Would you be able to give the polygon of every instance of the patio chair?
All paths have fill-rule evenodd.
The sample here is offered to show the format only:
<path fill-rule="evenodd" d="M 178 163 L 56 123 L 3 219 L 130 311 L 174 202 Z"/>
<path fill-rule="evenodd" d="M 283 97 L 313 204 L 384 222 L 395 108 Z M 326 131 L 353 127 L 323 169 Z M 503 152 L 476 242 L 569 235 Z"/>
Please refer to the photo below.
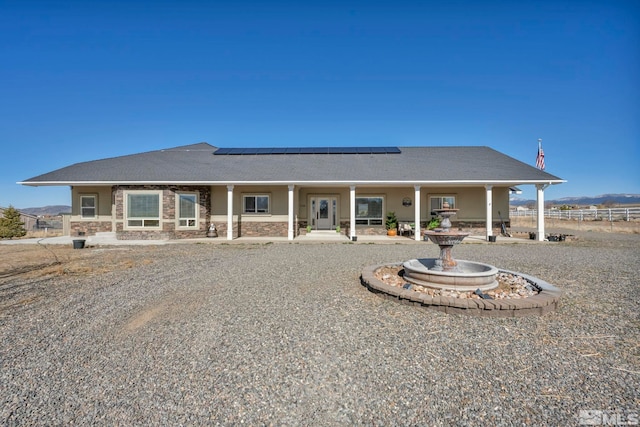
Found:
<path fill-rule="evenodd" d="M 411 236 L 415 235 L 414 234 L 414 229 L 410 223 L 399 223 L 398 228 L 398 234 L 402 236 L 404 236 L 406 232 L 407 233 Z"/>

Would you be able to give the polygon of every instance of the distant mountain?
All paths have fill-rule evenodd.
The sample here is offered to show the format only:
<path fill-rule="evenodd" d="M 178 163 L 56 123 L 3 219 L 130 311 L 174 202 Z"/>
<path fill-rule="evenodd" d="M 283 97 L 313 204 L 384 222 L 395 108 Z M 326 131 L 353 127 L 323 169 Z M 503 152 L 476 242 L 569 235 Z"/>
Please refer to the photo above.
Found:
<path fill-rule="evenodd" d="M 38 207 L 34 207 L 22 209 L 19 209 L 20 212 L 27 214 L 38 216 L 43 216 L 47 215 L 56 216 L 65 213 L 71 213 L 71 206 L 63 205 L 51 205 L 53 206 Z"/>
<path fill-rule="evenodd" d="M 605 195 L 576 197 L 568 197 L 551 200 L 545 200 L 545 204 L 562 205 L 580 206 L 610 204 L 616 205 L 635 204 L 640 204 L 640 194 L 603 194 Z M 520 206 L 537 202 L 534 200 L 528 200 L 515 197 L 510 198 L 510 204 L 514 206 Z"/>

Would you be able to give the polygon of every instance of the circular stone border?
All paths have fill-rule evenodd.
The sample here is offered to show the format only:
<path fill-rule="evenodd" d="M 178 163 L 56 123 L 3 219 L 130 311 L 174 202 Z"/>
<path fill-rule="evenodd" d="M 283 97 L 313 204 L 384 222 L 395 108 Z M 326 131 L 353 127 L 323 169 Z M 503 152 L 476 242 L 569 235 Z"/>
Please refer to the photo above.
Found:
<path fill-rule="evenodd" d="M 499 272 L 521 276 L 527 280 L 539 290 L 539 294 L 521 299 L 493 299 L 457 298 L 438 296 L 430 296 L 424 293 L 389 285 L 375 277 L 375 272 L 378 268 L 403 266 L 402 262 L 396 263 L 372 265 L 364 268 L 360 277 L 361 284 L 366 287 L 372 292 L 401 302 L 439 311 L 449 314 L 454 313 L 476 316 L 489 317 L 518 317 L 534 315 L 543 315 L 557 309 L 563 292 L 558 288 L 536 277 L 521 273 L 498 268 Z"/>

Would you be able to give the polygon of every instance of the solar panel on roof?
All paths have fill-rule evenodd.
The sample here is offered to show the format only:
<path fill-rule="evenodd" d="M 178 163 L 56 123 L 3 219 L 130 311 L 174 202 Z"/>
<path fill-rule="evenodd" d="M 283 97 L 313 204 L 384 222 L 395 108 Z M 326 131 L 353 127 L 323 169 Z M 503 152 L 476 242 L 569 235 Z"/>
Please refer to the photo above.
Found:
<path fill-rule="evenodd" d="M 358 147 L 332 147 L 329 152 L 331 153 L 348 154 L 357 154 L 358 152 Z"/>
<path fill-rule="evenodd" d="M 255 148 L 253 155 L 254 154 L 258 155 L 263 154 L 271 154 L 272 150 L 272 148 Z"/>
<path fill-rule="evenodd" d="M 317 154 L 319 153 L 318 148 L 319 147 L 300 147 L 299 153 L 302 154 Z M 326 153 L 326 148 L 325 151 Z"/>
<path fill-rule="evenodd" d="M 213 155 L 259 155 L 282 154 L 393 154 L 402 153 L 398 147 L 270 147 L 256 147 L 254 148 L 220 148 L 215 151 Z"/>
<path fill-rule="evenodd" d="M 401 150 L 397 147 L 385 147 L 386 149 L 386 153 L 388 154 L 401 153 Z"/>

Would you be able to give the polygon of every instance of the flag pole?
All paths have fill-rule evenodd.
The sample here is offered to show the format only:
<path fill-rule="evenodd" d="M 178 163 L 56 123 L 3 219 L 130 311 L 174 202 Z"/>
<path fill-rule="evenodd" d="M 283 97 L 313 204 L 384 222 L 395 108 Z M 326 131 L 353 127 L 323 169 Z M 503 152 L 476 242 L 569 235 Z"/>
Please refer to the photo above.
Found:
<path fill-rule="evenodd" d="M 540 137 L 538 140 L 538 147 L 536 159 L 536 167 L 541 170 L 545 170 L 544 158 L 544 154 L 541 145 L 542 140 Z"/>

